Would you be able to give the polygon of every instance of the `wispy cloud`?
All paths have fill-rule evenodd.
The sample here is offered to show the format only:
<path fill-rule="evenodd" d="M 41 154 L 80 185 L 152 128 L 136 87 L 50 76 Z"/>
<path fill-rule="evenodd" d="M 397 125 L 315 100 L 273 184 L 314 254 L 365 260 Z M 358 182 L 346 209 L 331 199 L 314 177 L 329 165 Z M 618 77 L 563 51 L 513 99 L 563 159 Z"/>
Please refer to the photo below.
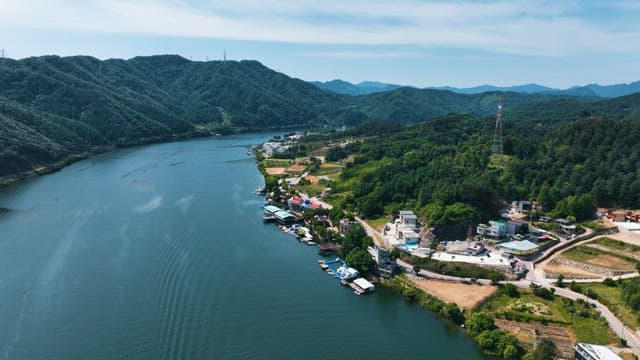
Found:
<path fill-rule="evenodd" d="M 379 59 L 408 58 L 419 58 L 427 56 L 427 53 L 406 51 L 387 51 L 383 52 L 369 51 L 310 51 L 298 54 L 301 56 L 308 57 L 320 58 L 343 59 Z"/>
<path fill-rule="evenodd" d="M 636 53 L 640 50 L 640 27 L 637 23 L 619 24 L 613 29 L 584 15 L 585 3 L 568 1 L 461 1 L 457 2 L 406 0 L 391 1 L 373 0 L 320 1 L 314 0 L 285 1 L 271 0 L 200 1 L 170 0 L 155 1 L 91 0 L 80 2 L 69 0 L 3 0 L 0 4 L 0 21 L 20 27 L 85 31 L 130 33 L 308 44 L 360 45 L 415 45 L 423 47 L 449 47 L 493 52 L 553 57 L 582 52 L 607 52 Z M 346 51 L 324 54 L 335 57 L 393 57 L 383 53 L 365 53 L 360 55 Z M 638 11 L 626 2 L 620 2 L 625 11 Z"/>

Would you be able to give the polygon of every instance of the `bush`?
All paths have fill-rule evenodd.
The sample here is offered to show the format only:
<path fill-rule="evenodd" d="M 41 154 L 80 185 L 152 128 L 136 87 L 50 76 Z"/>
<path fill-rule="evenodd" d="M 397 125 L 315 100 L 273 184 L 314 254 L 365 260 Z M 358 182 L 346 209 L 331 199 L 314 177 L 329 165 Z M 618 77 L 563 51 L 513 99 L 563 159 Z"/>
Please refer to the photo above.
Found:
<path fill-rule="evenodd" d="M 608 277 L 604 279 L 602 283 L 603 283 L 603 285 L 611 287 L 616 287 L 617 285 L 617 283 L 611 278 Z"/>
<path fill-rule="evenodd" d="M 518 289 L 514 284 L 510 283 L 507 283 L 500 287 L 500 292 L 512 298 L 516 298 L 520 297 L 520 293 Z"/>

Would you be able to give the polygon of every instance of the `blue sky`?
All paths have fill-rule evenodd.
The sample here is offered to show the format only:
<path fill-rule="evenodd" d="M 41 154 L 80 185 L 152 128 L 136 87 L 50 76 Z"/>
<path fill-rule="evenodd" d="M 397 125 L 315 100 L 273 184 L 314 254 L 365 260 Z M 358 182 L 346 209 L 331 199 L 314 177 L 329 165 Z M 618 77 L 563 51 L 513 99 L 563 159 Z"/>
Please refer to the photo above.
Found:
<path fill-rule="evenodd" d="M 591 83 L 608 84 L 640 80 L 640 1 L 552 1 L 538 0 L 502 1 L 340 0 L 336 1 L 304 0 L 293 1 L 265 0 L 212 1 L 208 0 L 82 0 L 0 0 L 0 46 L 11 59 L 49 54 L 68 55 L 90 55 L 100 58 L 129 58 L 135 55 L 176 54 L 199 61 L 220 59 L 225 49 L 229 59 L 255 59 L 274 69 L 305 80 L 328 80 L 339 78 L 354 82 L 371 80 L 419 86 L 471 86 L 483 84 L 510 85 L 534 82 L 560 88 Z"/>

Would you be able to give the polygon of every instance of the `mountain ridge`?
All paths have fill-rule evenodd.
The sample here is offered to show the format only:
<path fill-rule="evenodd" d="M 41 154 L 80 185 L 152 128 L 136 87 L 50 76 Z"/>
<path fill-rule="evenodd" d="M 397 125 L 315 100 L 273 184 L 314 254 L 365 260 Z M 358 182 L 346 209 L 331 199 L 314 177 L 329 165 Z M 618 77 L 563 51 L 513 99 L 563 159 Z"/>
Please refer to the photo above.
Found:
<path fill-rule="evenodd" d="M 270 69 L 255 60 L 195 62 L 176 55 L 169 55 L 101 60 L 87 56 L 62 57 L 51 55 L 18 60 L 0 59 L 0 178 L 30 171 L 106 149 L 220 133 L 271 129 L 314 128 L 360 124 L 368 120 L 378 120 L 403 124 L 421 122 L 454 113 L 485 117 L 495 117 L 497 94 L 505 95 L 505 120 L 515 120 L 535 116 L 545 121 L 562 122 L 589 116 L 619 116 L 623 118 L 635 117 L 640 107 L 635 97 L 602 102 L 589 98 L 540 93 L 490 92 L 468 95 L 442 90 L 401 87 L 391 91 L 356 96 L 336 94 Z M 364 83 L 370 87 L 386 86 L 376 83 Z"/>
<path fill-rule="evenodd" d="M 635 82 L 614 84 L 610 85 L 601 85 L 594 83 L 582 86 L 573 86 L 565 89 L 553 88 L 533 83 L 509 86 L 498 86 L 487 84 L 469 87 L 435 86 L 426 87 L 421 89 L 447 90 L 462 94 L 478 94 L 486 92 L 492 92 L 503 91 L 523 93 L 540 93 L 560 95 L 610 98 L 628 95 L 635 93 L 640 92 L 640 80 Z M 338 94 L 357 95 L 366 95 L 386 91 L 391 91 L 403 87 L 408 87 L 419 88 L 414 86 L 401 85 L 371 81 L 366 81 L 355 84 L 339 79 L 335 79 L 327 82 L 313 81 L 311 83 L 323 89 L 332 91 Z"/>

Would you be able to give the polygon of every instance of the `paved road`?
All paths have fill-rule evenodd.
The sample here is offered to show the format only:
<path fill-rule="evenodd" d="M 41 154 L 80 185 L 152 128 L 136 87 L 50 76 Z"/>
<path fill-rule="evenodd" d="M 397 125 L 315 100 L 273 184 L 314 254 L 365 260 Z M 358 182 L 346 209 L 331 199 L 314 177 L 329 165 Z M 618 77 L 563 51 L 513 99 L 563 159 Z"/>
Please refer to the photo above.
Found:
<path fill-rule="evenodd" d="M 588 298 L 581 294 L 574 292 L 569 289 L 565 288 L 551 287 L 555 289 L 555 294 L 561 296 L 575 300 L 578 299 L 582 299 L 595 305 L 597 309 L 606 320 L 611 328 L 617 336 L 626 340 L 628 346 L 631 348 L 635 355 L 640 356 L 640 340 L 637 333 L 624 326 L 624 324 L 605 306 L 599 302 Z"/>
<path fill-rule="evenodd" d="M 637 333 L 625 327 L 623 323 L 605 306 L 599 302 L 588 298 L 583 295 L 572 291 L 566 288 L 559 288 L 551 285 L 553 279 L 545 279 L 539 267 L 533 262 L 525 262 L 530 271 L 525 279 L 509 282 L 521 288 L 529 288 L 532 283 L 548 287 L 554 288 L 556 295 L 575 300 L 580 298 L 589 302 L 595 304 L 596 308 L 607 321 L 609 325 L 617 336 L 626 340 L 628 345 L 637 356 L 640 356 L 640 339 Z M 368 235 L 372 237 L 377 245 L 388 249 L 388 244 L 385 244 L 383 238 L 380 233 L 359 217 L 354 218 L 362 225 Z M 440 274 L 422 269 L 419 273 L 419 275 L 430 278 L 451 281 L 470 281 L 470 278 L 462 278 Z M 565 246 L 566 242 L 562 242 L 557 245 L 546 250 L 544 255 L 549 256 Z M 589 229 L 587 233 L 571 241 L 573 245 L 590 238 L 592 231 Z M 398 260 L 398 265 L 403 268 L 409 273 L 413 273 L 413 266 L 403 261 Z M 485 279 L 478 279 L 477 282 L 484 284 L 490 284 L 490 281 Z"/>

